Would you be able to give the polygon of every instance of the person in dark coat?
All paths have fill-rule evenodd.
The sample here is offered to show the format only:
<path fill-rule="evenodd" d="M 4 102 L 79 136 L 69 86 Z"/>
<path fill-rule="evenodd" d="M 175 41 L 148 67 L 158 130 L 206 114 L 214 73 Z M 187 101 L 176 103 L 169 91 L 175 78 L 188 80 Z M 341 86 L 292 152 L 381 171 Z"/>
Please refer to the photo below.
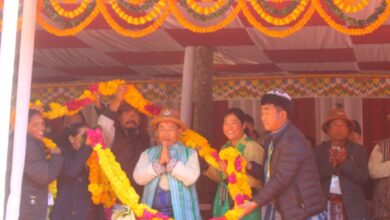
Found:
<path fill-rule="evenodd" d="M 328 199 L 328 219 L 364 220 L 369 218 L 368 210 L 366 204 L 363 188 L 364 185 L 369 179 L 367 157 L 366 149 L 361 145 L 348 140 L 349 133 L 353 128 L 353 122 L 347 116 L 342 108 L 335 108 L 331 113 L 326 121 L 322 124 L 322 130 L 329 135 L 330 140 L 316 147 L 315 154 L 323 189 Z"/>
<path fill-rule="evenodd" d="M 89 127 L 84 124 L 80 123 L 78 124 L 74 124 L 67 128 L 65 135 L 68 139 L 67 144 L 62 146 L 61 147 L 64 157 L 64 165 L 58 178 L 57 187 L 58 190 L 57 197 L 52 213 L 51 218 L 53 220 L 87 220 L 91 216 L 95 216 L 95 220 L 100 219 L 104 220 L 104 210 L 99 206 L 100 210 L 95 208 L 91 199 L 91 194 L 88 190 L 89 178 L 89 173 L 87 169 L 86 162 L 93 149 L 85 144 L 85 134 Z M 94 213 L 97 209 L 98 214 Z"/>
<path fill-rule="evenodd" d="M 314 155 L 312 150 L 304 135 L 287 119 L 292 107 L 291 97 L 282 91 L 278 90 L 273 90 L 264 95 L 261 100 L 261 118 L 264 128 L 270 132 L 270 141 L 268 144 L 268 152 L 266 157 L 264 186 L 253 197 L 253 201 L 245 203 L 239 207 L 243 209 L 244 215 L 246 215 L 254 210 L 257 206 L 262 207 L 263 220 L 283 219 L 290 220 L 325 219 L 326 199 L 322 190 Z"/>
<path fill-rule="evenodd" d="M 22 187 L 20 206 L 20 211 L 19 220 L 43 220 L 47 218 L 48 206 L 48 187 L 51 182 L 56 179 L 60 172 L 63 163 L 63 159 L 59 148 L 48 150 L 51 155 L 50 159 L 46 159 L 47 153 L 41 140 L 44 136 L 45 126 L 44 118 L 40 112 L 36 110 L 30 110 L 29 113 L 28 122 L 25 163 L 24 168 Z"/>
<path fill-rule="evenodd" d="M 143 187 L 135 183 L 133 176 L 133 171 L 143 151 L 145 151 L 150 145 L 150 138 L 146 130 L 142 125 L 144 118 L 141 113 L 126 103 L 124 101 L 124 94 L 126 93 L 127 89 L 126 85 L 120 85 L 117 90 L 114 98 L 110 104 L 102 113 L 98 118 L 98 125 L 101 126 L 104 138 L 107 146 L 110 147 L 117 161 L 127 176 L 138 195 L 142 195 Z"/>

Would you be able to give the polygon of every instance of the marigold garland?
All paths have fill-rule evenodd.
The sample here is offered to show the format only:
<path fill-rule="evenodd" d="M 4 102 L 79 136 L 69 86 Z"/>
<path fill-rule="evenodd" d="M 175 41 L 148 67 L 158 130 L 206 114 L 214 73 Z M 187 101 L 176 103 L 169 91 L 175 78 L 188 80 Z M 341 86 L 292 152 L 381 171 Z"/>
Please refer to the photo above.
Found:
<path fill-rule="evenodd" d="M 53 8 L 57 13 L 59 15 L 68 18 L 73 18 L 78 16 L 83 13 L 84 13 L 87 8 L 89 1 L 90 0 L 83 0 L 79 6 L 75 9 L 70 11 L 65 10 L 58 2 L 58 0 L 50 0 L 50 2 Z"/>
<path fill-rule="evenodd" d="M 256 20 L 256 19 L 251 13 L 249 9 L 246 4 L 245 0 L 240 0 L 238 2 L 240 6 L 241 5 L 243 12 L 243 13 L 251 25 L 257 29 L 259 31 L 271 37 L 282 38 L 286 37 L 298 31 L 304 27 L 311 18 L 315 12 L 315 8 L 313 3 L 312 1 L 306 12 L 301 19 L 292 26 L 284 30 L 272 30 L 266 27 Z"/>
<path fill-rule="evenodd" d="M 181 25 L 190 30 L 197 33 L 205 33 L 214 32 L 223 28 L 230 24 L 237 16 L 242 9 L 240 4 L 236 5 L 231 13 L 225 14 L 226 18 L 222 21 L 216 24 L 208 26 L 200 26 L 192 23 L 185 18 L 179 10 L 175 4 L 171 4 L 171 10 L 173 14 L 174 15 Z"/>
<path fill-rule="evenodd" d="M 350 12 L 354 13 L 359 11 L 367 6 L 369 2 L 368 0 L 361 0 L 357 3 L 351 4 L 352 3 L 345 1 L 347 0 L 333 0 L 333 3 L 342 11 L 346 13 L 350 13 Z"/>
<path fill-rule="evenodd" d="M 57 36 L 71 36 L 76 34 L 83 30 L 96 18 L 99 13 L 99 9 L 98 9 L 97 5 L 87 17 L 86 19 L 85 19 L 79 24 L 74 27 L 70 28 L 66 28 L 64 29 L 58 28 L 50 24 L 44 19 L 42 14 L 40 13 L 42 10 L 44 2 L 43 1 L 45 0 L 39 0 L 38 6 L 37 23 L 44 29 L 48 32 Z"/>
<path fill-rule="evenodd" d="M 137 25 L 142 25 L 146 23 L 151 21 L 157 17 L 166 6 L 167 8 L 168 0 L 161 0 L 153 7 L 151 11 L 148 12 L 144 15 L 140 17 L 135 17 L 131 15 L 129 15 L 120 8 L 116 0 L 109 0 L 109 2 L 112 8 L 117 15 L 123 20 L 130 24 Z"/>
<path fill-rule="evenodd" d="M 258 0 L 249 0 L 249 1 L 253 8 L 256 12 L 262 18 L 269 23 L 274 25 L 281 26 L 289 24 L 294 21 L 302 14 L 306 7 L 309 2 L 309 0 L 301 0 L 294 10 L 289 14 L 283 17 L 284 18 L 275 17 L 267 13 L 257 1 Z"/>
<path fill-rule="evenodd" d="M 232 147 L 226 147 L 220 151 L 219 156 L 221 160 L 225 160 L 227 163 L 227 167 L 226 169 L 228 181 L 228 190 L 230 195 L 234 202 L 234 208 L 223 216 L 228 220 L 232 220 L 237 219 L 242 214 L 242 210 L 237 207 L 245 202 L 245 201 L 249 201 L 252 197 L 252 192 L 248 180 L 246 173 L 246 169 L 245 168 L 247 164 L 246 160 L 242 157 L 240 153 L 236 148 Z"/>
<path fill-rule="evenodd" d="M 107 10 L 103 0 L 96 0 L 97 2 L 97 8 L 98 6 L 100 12 L 103 16 L 106 21 L 110 26 L 113 29 L 118 33 L 124 36 L 132 37 L 137 38 L 145 36 L 157 30 L 163 23 L 170 13 L 169 7 L 166 8 L 164 12 L 160 15 L 160 17 L 151 24 L 144 28 L 135 30 L 129 30 L 122 27 L 113 19 Z"/>
<path fill-rule="evenodd" d="M 212 5 L 207 7 L 199 5 L 199 4 L 197 1 L 193 0 L 186 0 L 182 1 L 184 2 L 194 11 L 199 14 L 206 15 L 208 15 L 214 13 L 219 10 L 222 6 L 226 4 L 227 0 L 219 0 Z"/>
<path fill-rule="evenodd" d="M 109 149 L 102 149 L 104 146 L 102 135 L 99 130 L 91 131 L 86 131 L 89 139 L 94 147 L 94 151 L 87 161 L 90 172 L 89 180 L 90 182 L 88 188 L 92 195 L 92 199 L 95 204 L 99 204 L 103 203 L 105 207 L 111 207 L 115 202 L 115 194 L 122 202 L 130 207 L 138 217 L 142 216 L 147 219 L 157 218 L 158 219 L 167 219 L 167 218 L 144 204 L 138 204 L 139 197 L 131 186 L 129 181 L 121 169 L 119 163 L 115 162 L 115 157 Z M 64 107 L 58 103 L 50 103 L 51 112 L 43 112 L 44 116 L 52 119 L 60 117 L 69 113 L 71 108 L 74 114 L 92 101 L 96 99 L 93 93 L 98 91 L 102 94 L 109 96 L 114 95 L 119 85 L 125 84 L 125 80 L 113 80 L 92 85 L 89 90 L 85 90 L 81 96 L 75 100 L 69 102 Z M 204 158 L 212 167 L 219 168 L 220 157 L 217 150 L 211 148 L 207 140 L 199 134 L 192 130 L 187 129 L 180 138 L 185 145 L 197 150 L 200 156 Z M 157 106 L 143 97 L 132 83 L 127 86 L 127 91 L 124 95 L 125 101 L 141 112 L 147 115 L 157 115 L 160 111 L 162 107 Z M 245 186 L 241 186 L 241 180 L 246 178 L 244 169 L 240 169 L 234 174 L 239 178 L 237 184 L 233 184 L 231 191 L 229 184 L 229 189 L 236 197 L 232 197 L 236 204 L 241 204 L 247 198 L 248 192 Z M 241 211 L 237 209 L 233 209 L 226 213 L 225 218 L 234 220 L 234 216 L 239 216 Z M 238 166 L 245 167 L 245 160 L 239 163 L 236 162 L 232 165 L 231 160 L 228 160 L 228 166 Z M 43 104 L 38 99 L 30 106 L 37 106 L 42 108 Z M 223 158 L 230 157 L 225 155 L 234 155 L 228 151 L 221 151 L 229 153 L 223 153 Z M 234 172 L 229 168 L 228 173 Z M 90 100 L 88 103 L 83 100 Z M 126 196 L 124 192 L 129 192 Z M 240 195 L 241 188 L 243 191 Z"/>
<path fill-rule="evenodd" d="M 101 168 L 111 184 L 117 196 L 121 201 L 124 204 L 130 208 L 134 213 L 138 217 L 142 219 L 151 219 L 160 220 L 158 219 L 166 220 L 171 219 L 152 209 L 145 204 L 138 204 L 139 196 L 131 185 L 126 175 L 119 165 L 110 149 L 106 148 L 104 150 L 102 144 L 99 143 L 94 146 L 93 151 L 97 153 L 100 167 Z M 94 132 L 94 131 L 88 133 L 90 134 Z"/>
<path fill-rule="evenodd" d="M 326 23 L 334 29 L 342 33 L 350 35 L 364 35 L 370 33 L 371 33 L 380 27 L 387 19 L 390 15 L 390 0 L 386 0 L 387 6 L 384 12 L 378 17 L 379 18 L 369 25 L 363 28 L 351 28 L 343 27 L 345 26 L 339 24 L 331 18 L 323 8 L 320 2 L 320 0 L 312 0 L 312 5 L 313 3 L 316 9 L 316 10 L 319 14 L 325 21 Z"/>
<path fill-rule="evenodd" d="M 53 149 L 57 148 L 57 146 L 55 142 L 48 138 L 45 137 L 41 140 L 44 145 L 46 149 Z M 57 180 L 53 180 L 53 181 L 49 183 L 48 190 L 52 195 L 54 199 L 57 195 Z M 46 158 L 48 161 L 51 157 L 51 155 L 49 152 L 46 156 Z"/>

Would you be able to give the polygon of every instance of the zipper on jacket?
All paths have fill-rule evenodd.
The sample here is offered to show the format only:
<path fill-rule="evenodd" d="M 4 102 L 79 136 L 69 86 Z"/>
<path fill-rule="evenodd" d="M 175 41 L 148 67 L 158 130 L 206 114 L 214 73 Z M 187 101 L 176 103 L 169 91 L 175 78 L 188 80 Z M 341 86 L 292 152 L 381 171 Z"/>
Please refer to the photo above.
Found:
<path fill-rule="evenodd" d="M 297 185 L 295 181 L 293 181 L 293 185 L 296 196 L 298 200 L 298 204 L 303 210 L 305 207 L 302 196 Z"/>

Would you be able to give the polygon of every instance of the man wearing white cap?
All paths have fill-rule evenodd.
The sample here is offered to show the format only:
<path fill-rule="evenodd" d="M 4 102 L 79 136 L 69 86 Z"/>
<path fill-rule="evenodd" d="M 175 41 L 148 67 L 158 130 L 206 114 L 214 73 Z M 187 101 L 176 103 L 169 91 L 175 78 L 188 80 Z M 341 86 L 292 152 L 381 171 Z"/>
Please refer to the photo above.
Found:
<path fill-rule="evenodd" d="M 253 201 L 245 203 L 240 207 L 244 209 L 244 215 L 246 215 L 255 209 L 257 206 L 262 207 L 263 220 L 268 220 L 285 219 L 292 220 L 315 219 L 325 219 L 324 211 L 326 207 L 326 200 L 322 190 L 313 152 L 304 135 L 289 121 L 288 117 L 292 109 L 292 104 L 291 97 L 286 93 L 280 90 L 272 90 L 263 96 L 261 100 L 261 118 L 264 128 L 270 132 L 270 139 L 268 145 L 268 151 L 264 168 L 265 172 L 264 187 L 253 196 Z"/>

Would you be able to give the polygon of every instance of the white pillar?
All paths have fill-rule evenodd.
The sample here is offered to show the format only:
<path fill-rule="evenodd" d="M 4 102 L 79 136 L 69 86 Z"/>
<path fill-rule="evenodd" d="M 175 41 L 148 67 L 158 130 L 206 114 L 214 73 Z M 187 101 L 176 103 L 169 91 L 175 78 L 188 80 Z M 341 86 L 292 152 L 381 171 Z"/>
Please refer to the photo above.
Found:
<path fill-rule="evenodd" d="M 0 98 L 2 105 L 0 109 L 0 123 L 2 126 L 0 133 L 0 144 L 1 148 L 0 157 L 0 187 L 1 191 L 0 196 L 0 217 L 4 219 L 4 202 L 6 195 L 4 195 L 6 177 L 7 158 L 9 142 L 9 135 L 10 115 L 12 90 L 14 70 L 17 29 L 18 12 L 19 6 L 19 1 L 11 0 L 5 0 L 3 10 L 3 23 L 1 35 L 0 60 L 1 77 Z"/>
<path fill-rule="evenodd" d="M 191 46 L 185 48 L 185 55 L 183 69 L 182 95 L 181 96 L 181 109 L 180 107 L 181 115 L 181 120 L 186 123 L 190 128 L 192 124 L 192 107 L 193 109 L 192 101 L 193 79 L 194 72 L 195 52 L 195 47 Z"/>
<path fill-rule="evenodd" d="M 19 218 L 19 213 L 21 190 L 25 156 L 26 142 L 27 126 L 31 84 L 34 47 L 36 20 L 36 6 L 37 0 L 23 0 L 23 19 L 22 24 L 18 74 L 16 105 L 16 113 L 13 154 L 12 163 L 11 184 L 10 182 L 11 190 L 7 205 L 6 220 L 14 220 Z"/>

